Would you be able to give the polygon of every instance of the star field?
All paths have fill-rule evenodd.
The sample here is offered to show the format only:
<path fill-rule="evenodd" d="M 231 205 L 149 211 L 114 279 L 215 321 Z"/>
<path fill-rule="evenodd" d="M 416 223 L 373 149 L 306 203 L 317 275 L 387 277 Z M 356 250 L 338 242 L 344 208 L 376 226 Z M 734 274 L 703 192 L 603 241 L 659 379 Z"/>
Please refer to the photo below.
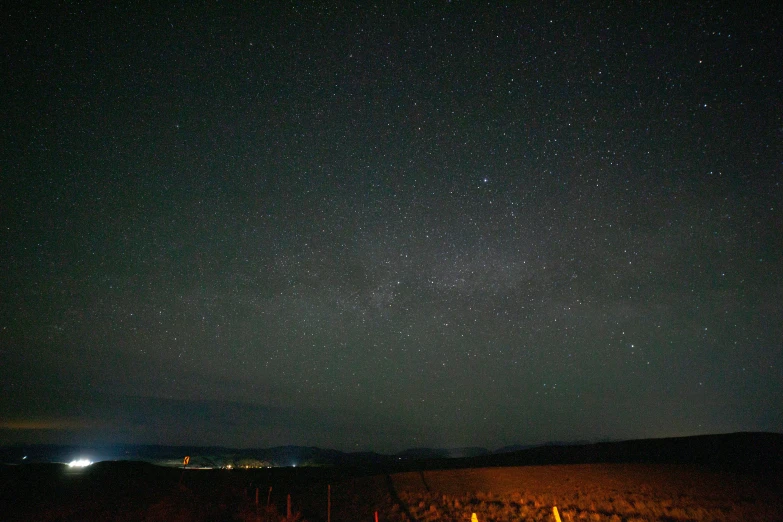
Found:
<path fill-rule="evenodd" d="M 783 429 L 783 286 L 781 21 L 778 13 L 698 5 L 555 9 L 543 6 L 477 6 L 469 3 L 331 8 L 315 4 L 237 8 L 210 2 L 186 7 L 162 5 L 144 12 L 103 5 L 14 9 L 2 23 L 5 66 L 2 136 L 2 260 L 0 320 L 0 442 L 124 442 L 252 447 L 300 444 L 355 450 L 395 451 L 414 446 L 485 446 Z"/>

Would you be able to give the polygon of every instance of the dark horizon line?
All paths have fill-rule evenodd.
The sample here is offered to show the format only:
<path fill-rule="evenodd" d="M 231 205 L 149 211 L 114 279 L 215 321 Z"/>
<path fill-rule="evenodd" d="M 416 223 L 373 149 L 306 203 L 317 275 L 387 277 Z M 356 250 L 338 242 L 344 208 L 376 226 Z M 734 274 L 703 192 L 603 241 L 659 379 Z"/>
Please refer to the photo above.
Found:
<path fill-rule="evenodd" d="M 449 446 L 445 447 L 425 446 L 410 447 L 396 452 L 386 453 L 373 450 L 357 451 L 346 451 L 338 449 L 313 445 L 282 445 L 266 447 L 236 447 L 217 445 L 168 444 L 148 443 L 110 443 L 76 444 L 36 443 L 27 444 L 20 442 L 0 445 L 0 449 L 33 448 L 160 448 L 173 449 L 177 448 L 223 450 L 243 452 L 250 451 L 263 451 L 299 449 L 313 449 L 350 455 L 373 454 L 384 456 L 397 456 L 414 451 L 446 451 L 469 450 L 482 450 L 489 454 L 511 452 L 553 446 L 565 447 L 570 446 L 585 446 L 602 444 L 650 441 L 680 440 L 726 436 L 753 435 L 776 435 L 783 436 L 783 432 L 767 431 L 733 431 L 731 432 L 707 433 L 691 435 L 634 438 L 630 439 L 622 438 L 581 439 L 568 441 L 554 440 L 539 443 L 525 444 L 520 443 L 505 445 L 495 449 L 490 449 L 483 446 Z"/>

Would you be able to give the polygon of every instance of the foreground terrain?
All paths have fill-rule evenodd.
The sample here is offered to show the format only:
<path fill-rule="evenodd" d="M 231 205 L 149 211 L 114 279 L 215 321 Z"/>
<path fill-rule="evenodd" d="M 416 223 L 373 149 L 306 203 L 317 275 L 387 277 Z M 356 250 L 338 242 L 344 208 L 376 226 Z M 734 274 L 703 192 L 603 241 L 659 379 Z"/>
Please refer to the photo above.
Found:
<path fill-rule="evenodd" d="M 688 466 L 629 464 L 587 464 L 583 465 L 540 466 L 413 472 L 392 476 L 399 498 L 408 506 L 411 517 L 420 521 L 443 520 L 468 520 L 474 511 L 480 521 L 553 520 L 552 507 L 557 506 L 563 521 L 724 521 L 783 520 L 783 510 L 779 486 L 757 476 L 708 471 Z M 397 510 L 393 507 L 388 520 L 406 520 L 405 515 L 394 517 Z"/>
<path fill-rule="evenodd" d="M 557 506 L 563 521 L 760 521 L 783 520 L 781 479 L 765 474 L 718 471 L 687 465 L 641 464 L 589 464 L 408 471 L 399 473 L 364 475 L 331 468 L 245 470 L 180 470 L 136 462 L 102 462 L 77 472 L 61 465 L 4 466 L 0 475 L 1 518 L 13 520 L 144 520 L 151 521 L 264 520 L 285 520 L 287 494 L 292 496 L 292 517 L 314 521 L 327 520 L 327 488 L 331 486 L 331 520 L 372 520 L 376 510 L 380 520 L 402 521 L 469 520 L 474 512 L 480 521 L 553 520 L 552 506 Z"/>

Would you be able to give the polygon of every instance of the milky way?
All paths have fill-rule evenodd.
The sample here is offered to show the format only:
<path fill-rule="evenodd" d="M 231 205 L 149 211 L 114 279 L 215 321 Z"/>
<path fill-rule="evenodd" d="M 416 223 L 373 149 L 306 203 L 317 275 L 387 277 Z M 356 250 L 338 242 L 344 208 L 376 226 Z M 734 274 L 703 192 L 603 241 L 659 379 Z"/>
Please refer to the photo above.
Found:
<path fill-rule="evenodd" d="M 107 6 L 15 9 L 2 23 L 7 77 L 3 99 L 0 379 L 0 442 L 220 444 L 241 447 L 305 444 L 352 450 L 395 451 L 414 446 L 482 446 L 683 435 L 723 431 L 783 431 L 783 284 L 781 32 L 780 13 L 693 6 L 676 11 L 662 7 L 561 10 L 538 6 L 498 8 L 455 2 L 431 7 L 332 9 L 318 5 L 253 8 L 161 6 L 145 13 Z"/>

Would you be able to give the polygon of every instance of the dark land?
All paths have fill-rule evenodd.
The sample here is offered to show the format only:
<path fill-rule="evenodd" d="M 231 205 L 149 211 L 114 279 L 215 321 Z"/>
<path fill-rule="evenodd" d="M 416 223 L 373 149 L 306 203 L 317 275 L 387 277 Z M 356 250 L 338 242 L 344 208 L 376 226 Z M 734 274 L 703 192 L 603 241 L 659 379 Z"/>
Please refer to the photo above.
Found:
<path fill-rule="evenodd" d="M 550 445 L 502 453 L 490 453 L 460 458 L 439 458 L 446 450 L 418 450 L 390 456 L 367 453 L 353 454 L 309 448 L 276 448 L 271 450 L 231 450 L 224 448 L 200 448 L 225 458 L 232 451 L 237 463 L 254 457 L 259 462 L 272 455 L 301 458 L 299 466 L 220 469 L 183 469 L 135 460 L 102 461 L 82 469 L 69 468 L 66 464 L 38 462 L 3 465 L 0 469 L 0 506 L 5 520 L 286 520 L 287 496 L 291 495 L 292 517 L 314 521 L 327 520 L 327 491 L 331 488 L 331 520 L 372 520 L 376 510 L 381 520 L 468 520 L 475 511 L 481 520 L 551 520 L 552 506 L 558 505 L 563 520 L 666 521 L 705 520 L 774 520 L 783 517 L 783 434 L 739 433 L 732 434 L 572 445 Z M 157 463 L 191 448 L 150 447 L 143 451 L 157 454 Z M 7 462 L 20 448 L 4 448 L 2 455 Z M 37 447 L 52 452 L 56 447 Z"/>

